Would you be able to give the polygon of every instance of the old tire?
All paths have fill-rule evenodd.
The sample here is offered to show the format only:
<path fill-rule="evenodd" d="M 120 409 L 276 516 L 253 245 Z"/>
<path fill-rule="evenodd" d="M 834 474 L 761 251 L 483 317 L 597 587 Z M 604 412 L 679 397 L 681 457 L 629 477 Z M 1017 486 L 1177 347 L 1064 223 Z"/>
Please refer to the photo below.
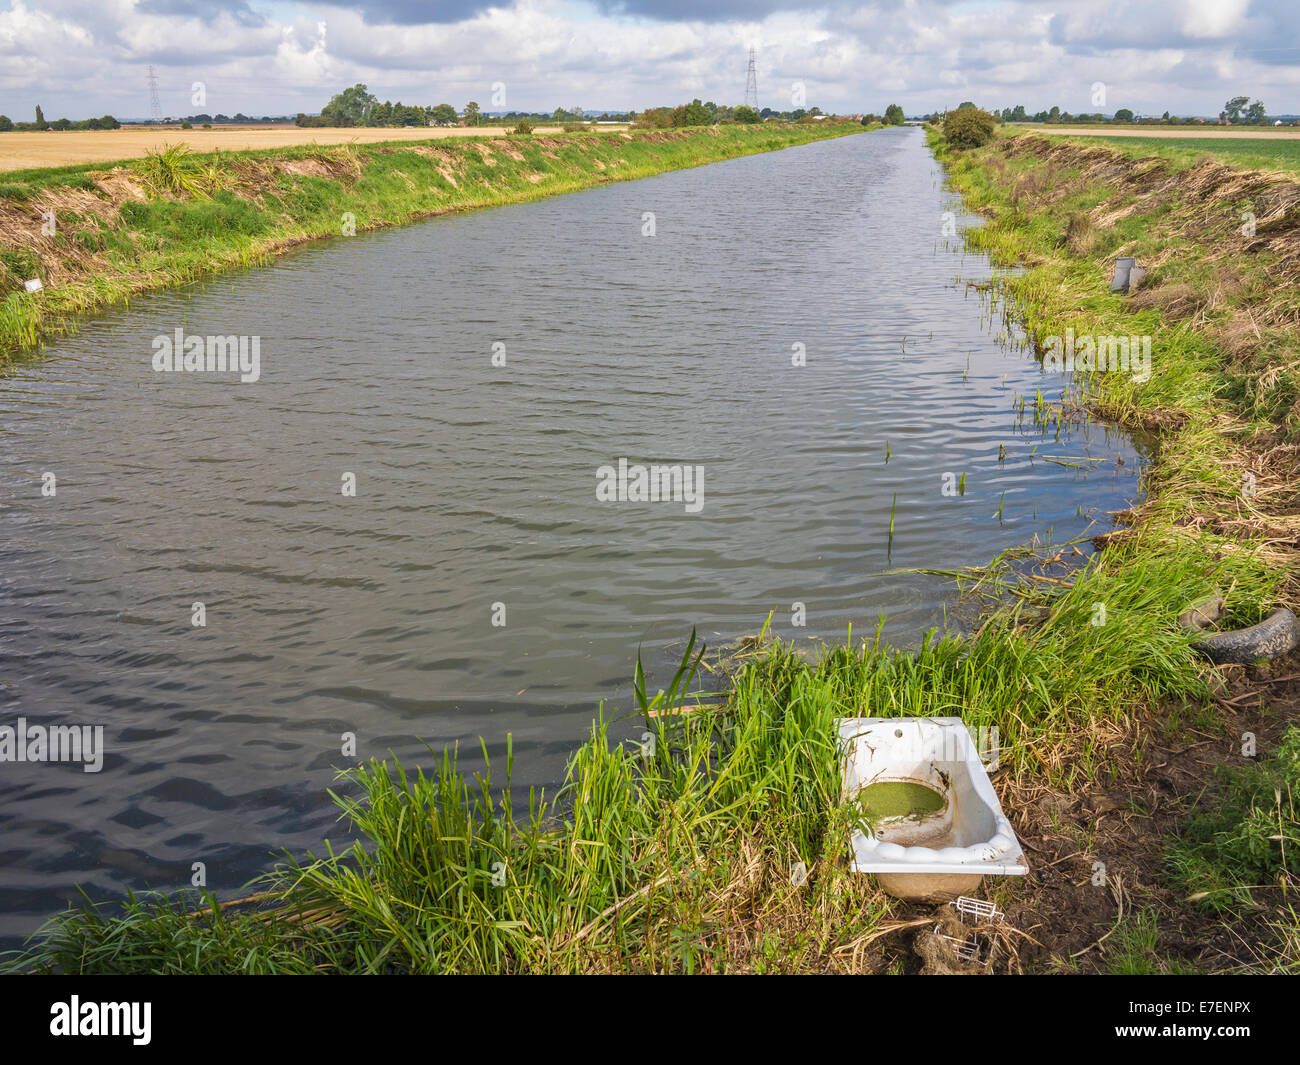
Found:
<path fill-rule="evenodd" d="M 1196 641 L 1192 647 L 1217 664 L 1247 664 L 1260 660 L 1272 660 L 1300 646 L 1300 622 L 1288 608 L 1279 608 L 1261 622 L 1243 629 L 1209 634 Z M 1192 605 L 1179 616 L 1179 622 L 1184 628 L 1201 633 L 1221 615 L 1224 603 L 1222 597 L 1216 596 Z"/>

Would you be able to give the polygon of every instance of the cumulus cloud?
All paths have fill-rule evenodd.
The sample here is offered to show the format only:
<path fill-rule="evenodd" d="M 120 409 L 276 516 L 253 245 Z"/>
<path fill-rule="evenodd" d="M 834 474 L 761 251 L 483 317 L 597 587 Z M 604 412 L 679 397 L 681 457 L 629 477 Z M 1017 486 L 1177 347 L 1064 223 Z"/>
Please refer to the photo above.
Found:
<path fill-rule="evenodd" d="M 738 103 L 743 93 L 748 46 L 757 45 L 760 103 L 786 109 L 798 84 L 809 104 L 833 111 L 881 110 L 892 101 L 915 113 L 972 99 L 986 106 L 1090 110 L 1093 83 L 1108 85 L 1106 109 L 1215 115 L 1229 95 L 1251 94 L 1277 113 L 1300 111 L 1300 44 L 1290 0 L 1156 0 L 1120 11 L 1085 0 L 961 2 L 957 0 L 723 0 L 707 5 L 681 0 L 442 0 L 366 0 L 348 5 L 317 0 L 45 0 L 0 0 L 0 60 L 0 111 L 25 116 L 40 102 L 47 113 L 77 117 L 109 111 L 131 118 L 148 114 L 147 64 L 157 67 L 165 113 L 188 114 L 191 82 L 207 84 L 209 113 L 281 114 L 318 110 L 335 90 L 363 81 L 379 96 L 414 103 L 489 101 L 494 82 L 507 85 L 507 108 L 550 110 L 557 106 L 640 108 L 692 98 Z"/>

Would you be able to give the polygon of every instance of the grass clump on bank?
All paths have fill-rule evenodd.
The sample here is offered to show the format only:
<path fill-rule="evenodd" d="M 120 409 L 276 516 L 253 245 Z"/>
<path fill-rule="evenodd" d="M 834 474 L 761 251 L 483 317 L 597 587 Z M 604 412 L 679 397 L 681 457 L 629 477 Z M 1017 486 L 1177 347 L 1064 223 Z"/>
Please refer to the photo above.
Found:
<path fill-rule="evenodd" d="M 435 214 L 518 202 L 862 131 L 855 123 L 825 123 L 814 126 L 778 125 L 637 133 L 604 132 L 554 136 L 480 137 L 197 154 L 177 144 L 142 159 L 107 168 L 90 166 L 11 172 L 0 186 L 0 366 L 46 337 L 69 328 L 75 317 L 145 290 L 184 283 L 218 271 L 262 261 L 284 249 L 309 240 L 401 224 Z M 43 281 L 43 292 L 27 294 L 22 285 L 35 277 Z"/>
<path fill-rule="evenodd" d="M 843 827 L 835 818 L 839 785 L 832 703 L 790 650 L 778 647 L 739 679 L 725 711 L 647 716 L 647 741 L 638 747 L 614 744 L 601 720 L 570 763 L 564 785 L 553 803 L 532 794 L 521 812 L 482 775 L 471 781 L 458 772 L 454 753 L 439 754 L 428 774 L 374 761 L 349 774 L 358 794 L 336 798 L 362 842 L 337 853 L 287 863 L 247 904 L 192 911 L 192 903 L 131 900 L 122 916 L 109 919 L 89 908 L 56 920 L 27 965 L 48 972 L 453 972 L 720 971 L 733 967 L 824 968 L 845 937 L 872 927 L 885 907 L 871 890 L 833 866 Z M 643 701 L 648 715 L 672 708 L 662 694 Z M 679 706 L 689 669 L 669 689 Z M 809 879 L 793 883 L 790 870 L 803 860 Z"/>

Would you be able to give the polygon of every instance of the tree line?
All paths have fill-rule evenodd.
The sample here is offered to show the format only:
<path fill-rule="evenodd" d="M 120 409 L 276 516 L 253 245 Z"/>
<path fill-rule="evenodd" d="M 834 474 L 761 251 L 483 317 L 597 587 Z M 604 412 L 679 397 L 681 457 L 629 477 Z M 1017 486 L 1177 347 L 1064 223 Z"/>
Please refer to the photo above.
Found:
<path fill-rule="evenodd" d="M 1003 122 L 1066 123 L 1086 122 L 1091 123 L 1160 123 L 1172 125 L 1189 124 L 1201 124 L 1205 120 L 1194 118 L 1181 118 L 1166 111 L 1160 117 L 1135 115 L 1132 109 L 1118 108 L 1111 117 L 1101 113 L 1071 113 L 1056 106 L 1030 114 L 1022 104 L 1012 108 L 1004 108 L 996 113 Z M 1246 95 L 1228 100 L 1218 117 L 1224 123 L 1265 125 L 1269 119 L 1264 103 L 1259 100 L 1252 101 Z M 973 102 L 964 102 L 957 110 L 974 106 Z"/>
<path fill-rule="evenodd" d="M 359 83 L 333 96 L 317 116 L 299 113 L 295 120 L 297 125 L 305 127 L 396 127 L 458 124 L 460 117 L 453 106 L 445 103 L 429 106 L 405 105 L 400 102 L 380 101 L 370 92 L 365 84 Z M 466 124 L 477 124 L 479 109 L 477 103 L 470 102 L 466 109 Z"/>
<path fill-rule="evenodd" d="M 520 120 L 566 124 L 597 121 L 580 107 L 558 107 L 551 113 L 514 111 L 494 116 L 485 116 L 478 103 L 471 100 L 460 113 L 448 103 L 426 106 L 379 101 L 364 84 L 359 83 L 333 96 L 318 115 L 297 114 L 296 125 L 307 127 L 340 127 L 365 126 L 394 127 L 462 124 L 473 127 L 487 121 Z M 622 121 L 648 129 L 769 121 L 817 121 L 826 116 L 818 107 L 779 111 L 766 107 L 759 110 L 746 105 L 728 106 L 695 98 L 690 103 L 617 113 L 602 113 L 604 121 Z M 891 104 L 884 121 L 895 124 L 903 122 L 902 108 Z M 872 121 L 882 121 L 874 115 Z"/>
<path fill-rule="evenodd" d="M 31 122 L 14 122 L 7 116 L 0 113 L 0 132 L 18 131 L 75 130 L 98 129 L 116 129 L 122 125 L 115 117 L 109 115 L 74 121 L 66 118 L 60 118 L 50 122 L 44 117 L 41 106 L 37 105 L 35 109 L 35 120 Z"/>

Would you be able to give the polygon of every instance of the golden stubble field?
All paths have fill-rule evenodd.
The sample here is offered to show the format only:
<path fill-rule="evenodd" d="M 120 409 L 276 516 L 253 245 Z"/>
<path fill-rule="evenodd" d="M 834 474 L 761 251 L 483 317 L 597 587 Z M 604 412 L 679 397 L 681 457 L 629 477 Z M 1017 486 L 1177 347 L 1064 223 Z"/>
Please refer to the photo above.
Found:
<path fill-rule="evenodd" d="M 274 148 L 315 143 L 325 145 L 387 141 L 423 141 L 446 137 L 501 136 L 508 127 L 330 128 L 301 128 L 290 125 L 181 130 L 177 128 L 127 127 L 117 130 L 14 132 L 0 134 L 0 171 L 94 163 L 105 163 L 142 157 L 169 144 L 184 143 L 197 152 Z M 559 133 L 559 126 L 536 126 L 536 134 Z M 612 125 L 599 127 L 603 130 L 626 128 Z"/>

